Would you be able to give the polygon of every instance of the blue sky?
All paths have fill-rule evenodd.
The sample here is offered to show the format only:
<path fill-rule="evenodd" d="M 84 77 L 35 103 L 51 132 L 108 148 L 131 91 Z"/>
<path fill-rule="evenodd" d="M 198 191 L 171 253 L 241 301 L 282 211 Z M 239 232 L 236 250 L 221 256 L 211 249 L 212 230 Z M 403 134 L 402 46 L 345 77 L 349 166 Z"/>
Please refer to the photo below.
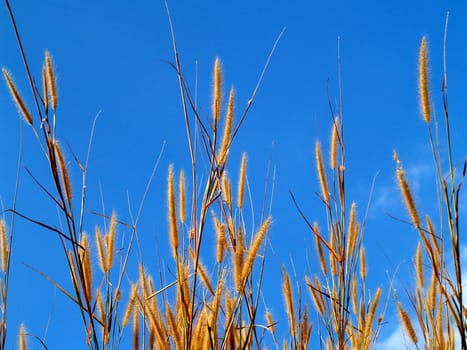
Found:
<path fill-rule="evenodd" d="M 345 134 L 347 151 L 347 182 L 348 198 L 357 202 L 362 216 L 366 207 L 372 180 L 378 173 L 365 236 L 371 288 L 389 285 L 387 273 L 391 275 L 400 263 L 398 289 L 412 282 L 408 273 L 416 245 L 416 231 L 390 218 L 386 213 L 407 218 L 395 182 L 392 152 L 396 147 L 409 176 L 422 211 L 434 213 L 432 160 L 425 127 L 419 112 L 417 96 L 417 53 L 422 36 L 427 34 L 430 52 L 431 90 L 437 113 L 441 116 L 442 45 L 446 13 L 450 11 L 448 39 L 448 69 L 455 161 L 461 162 L 465 156 L 466 103 L 467 5 L 452 1 L 430 4 L 420 1 L 242 1 L 170 1 L 170 5 L 184 73 L 193 90 L 198 76 L 198 101 L 202 114 L 209 115 L 211 92 L 211 70 L 215 57 L 221 58 L 225 80 L 224 91 L 235 86 L 239 111 L 243 109 L 252 92 L 276 37 L 286 27 L 254 103 L 233 147 L 229 172 L 236 177 L 242 152 L 246 151 L 249 158 L 249 179 L 255 211 L 260 211 L 269 154 L 277 173 L 273 201 L 273 223 L 270 239 L 274 252 L 270 251 L 266 293 L 270 296 L 273 311 L 282 309 L 282 299 L 277 293 L 281 266 L 293 260 L 299 278 L 307 269 L 306 254 L 313 265 L 314 241 L 290 200 L 289 190 L 293 191 L 307 216 L 325 226 L 324 210 L 314 193 L 319 190 L 314 164 L 314 142 L 318 137 L 327 146 L 331 122 L 326 93 L 327 85 L 332 105 L 336 108 L 339 95 L 337 67 L 337 43 L 340 36 Z M 190 164 L 176 74 L 166 61 L 173 61 L 170 33 L 163 1 L 72 1 L 46 0 L 38 2 L 19 0 L 12 4 L 33 73 L 38 79 L 45 49 L 52 53 L 58 76 L 60 105 L 58 133 L 81 158 L 85 157 L 91 125 L 96 114 L 101 112 L 96 128 L 88 181 L 88 210 L 102 211 L 101 190 L 107 214 L 114 208 L 122 219 L 129 219 L 127 195 L 135 212 L 156 158 L 165 142 L 164 152 L 144 209 L 140 229 L 148 240 L 144 252 L 150 266 L 157 267 L 151 257 L 157 243 L 162 252 L 168 249 L 166 239 L 165 180 L 168 164 L 187 169 Z M 61 327 L 64 321 L 69 321 L 70 305 L 52 286 L 23 265 L 27 263 L 59 279 L 65 278 L 61 248 L 55 236 L 18 219 L 14 238 L 9 313 L 10 348 L 21 320 L 33 332 L 42 337 L 52 313 L 47 339 L 51 348 L 56 348 L 66 338 L 78 343 L 82 335 L 80 327 Z M 0 141 L 0 194 L 4 208 L 12 207 L 20 133 L 23 147 L 22 163 L 47 185 L 49 180 L 45 162 L 30 131 L 20 119 L 4 85 L 0 91 L 0 104 L 2 125 Z M 10 70 L 23 95 L 31 103 L 27 82 L 5 6 L 0 7 L 0 65 Z M 43 220 L 55 219 L 55 209 L 22 171 L 17 209 Z M 393 309 L 389 308 L 381 340 L 398 329 Z M 92 231 L 95 222 L 103 223 L 97 218 L 91 218 L 88 230 Z M 79 187 L 80 179 L 77 171 L 71 179 Z"/>

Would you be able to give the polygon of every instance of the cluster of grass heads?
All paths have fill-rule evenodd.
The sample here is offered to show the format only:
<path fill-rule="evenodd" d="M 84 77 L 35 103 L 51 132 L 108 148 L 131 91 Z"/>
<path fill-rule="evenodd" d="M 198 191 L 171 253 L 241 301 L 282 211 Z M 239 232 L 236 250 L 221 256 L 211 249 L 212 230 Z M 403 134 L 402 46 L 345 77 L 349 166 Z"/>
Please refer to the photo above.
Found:
<path fill-rule="evenodd" d="M 34 110 L 30 110 L 7 70 L 3 69 L 5 81 L 21 116 L 33 132 L 41 149 L 54 186 L 52 191 L 33 178 L 58 209 L 61 226 L 36 221 L 24 215 L 13 205 L 11 211 L 12 223 L 8 226 L 4 220 L 0 220 L 1 304 L 0 348 L 5 348 L 8 285 L 14 218 L 19 216 L 55 233 L 60 241 L 73 290 L 66 290 L 61 283 L 43 275 L 76 305 L 76 315 L 82 320 L 85 343 L 91 349 L 115 349 L 120 347 L 125 337 L 131 337 L 134 349 L 251 349 L 275 348 L 294 349 L 322 348 L 329 349 L 375 349 L 384 318 L 383 293 L 381 287 L 371 292 L 367 286 L 367 270 L 363 243 L 365 219 L 359 220 L 357 204 L 346 199 L 345 174 L 346 170 L 343 115 L 336 116 L 332 121 L 329 160 L 325 163 L 321 143 L 316 140 L 315 157 L 321 200 L 327 219 L 325 224 L 311 223 L 305 216 L 292 194 L 292 199 L 315 239 L 319 268 L 304 277 L 303 289 L 293 290 L 289 273 L 284 268 L 282 288 L 288 331 L 285 337 L 276 333 L 277 321 L 262 302 L 262 284 L 266 250 L 265 245 L 272 221 L 271 212 L 261 213 L 254 230 L 244 213 L 247 170 L 247 155 L 243 154 L 235 187 L 227 171 L 232 144 L 254 98 L 254 92 L 239 120 L 235 123 L 235 91 L 231 90 L 226 100 L 222 93 L 223 78 L 220 61 L 216 59 L 213 71 L 213 94 L 211 118 L 207 122 L 199 115 L 182 72 L 172 26 L 175 60 L 174 65 L 179 81 L 191 162 L 188 172 L 170 166 L 167 175 L 167 221 L 172 260 L 168 265 L 174 280 L 156 283 L 154 277 L 161 275 L 161 271 L 150 271 L 140 262 L 137 276 L 131 276 L 128 266 L 134 243 L 138 238 L 137 225 L 140 214 L 132 225 L 119 221 L 113 212 L 106 231 L 96 227 L 93 235 L 86 234 L 86 183 L 88 159 L 82 162 L 75 156 L 73 165 L 82 175 L 82 187 L 76 192 L 70 181 L 71 165 L 67 163 L 56 130 L 60 122 L 56 78 L 50 53 L 46 52 L 40 80 L 33 78 L 10 10 L 34 103 Z M 447 77 L 443 79 L 444 114 L 446 125 L 447 156 L 442 154 L 438 129 L 432 122 L 428 83 L 426 41 L 423 37 L 420 50 L 420 95 L 421 107 L 432 147 L 440 200 L 440 228 L 436 230 L 429 216 L 422 222 L 399 158 L 395 155 L 397 179 L 413 225 L 420 235 L 415 262 L 416 288 L 408 291 L 413 313 L 397 302 L 401 321 L 410 341 L 419 349 L 466 349 L 467 319 L 463 300 L 459 223 L 459 196 L 466 168 L 458 175 L 452 159 L 447 94 Z M 131 238 L 122 251 L 116 252 L 116 236 L 121 226 L 131 230 Z M 216 237 L 215 256 L 204 256 L 207 231 Z M 27 332 L 22 324 L 19 334 L 19 349 L 27 349 Z M 319 344 L 311 344 L 311 333 L 317 331 Z M 314 308 L 318 321 L 313 326 L 310 308 Z M 99 261 L 98 268 L 93 267 L 91 260 Z M 414 320 L 421 332 L 415 331 Z"/>

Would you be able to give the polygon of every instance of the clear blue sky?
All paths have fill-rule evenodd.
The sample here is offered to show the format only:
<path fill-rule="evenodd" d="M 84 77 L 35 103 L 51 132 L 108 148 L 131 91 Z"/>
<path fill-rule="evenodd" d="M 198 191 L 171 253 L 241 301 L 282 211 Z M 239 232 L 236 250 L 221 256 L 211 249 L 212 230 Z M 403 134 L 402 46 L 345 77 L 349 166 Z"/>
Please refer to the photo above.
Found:
<path fill-rule="evenodd" d="M 440 97 L 443 35 L 446 12 L 450 11 L 448 42 L 448 67 L 453 136 L 456 147 L 454 159 L 460 162 L 465 156 L 467 56 L 467 4 L 453 1 L 427 3 L 423 1 L 169 1 L 184 72 L 193 90 L 197 66 L 199 105 L 204 116 L 210 114 L 211 70 L 216 55 L 222 59 L 226 89 L 235 86 L 239 111 L 249 98 L 276 37 L 286 27 L 254 104 L 233 147 L 229 173 L 236 177 L 241 153 L 246 150 L 249 158 L 249 179 L 256 212 L 260 210 L 267 166 L 272 144 L 272 163 L 277 172 L 273 202 L 273 225 L 269 238 L 275 253 L 269 251 L 265 292 L 274 313 L 282 308 L 282 300 L 279 294 L 281 264 L 289 266 L 292 258 L 300 280 L 309 265 L 315 267 L 314 240 L 291 203 L 289 190 L 293 191 L 310 220 L 317 220 L 325 227 L 324 210 L 314 193 L 319 190 L 314 164 L 314 140 L 319 137 L 326 146 L 330 135 L 330 115 L 326 93 L 327 84 L 332 104 L 336 107 L 339 95 L 337 73 L 337 41 L 340 36 L 347 163 L 347 182 L 348 198 L 357 202 L 363 216 L 373 178 L 378 173 L 365 236 L 371 288 L 383 286 L 388 293 L 389 277 L 400 263 L 400 279 L 396 283 L 400 291 L 412 281 L 408 275 L 417 237 L 413 229 L 390 218 L 386 213 L 407 218 L 395 183 L 392 151 L 396 147 L 408 173 L 423 211 L 435 213 L 436 201 L 430 197 L 434 185 L 429 146 L 417 99 L 417 55 L 421 37 L 427 34 L 430 51 L 431 89 L 437 113 L 442 114 Z M 12 4 L 33 73 L 38 79 L 45 49 L 52 53 L 58 75 L 59 97 L 59 138 L 69 143 L 82 160 L 85 156 L 93 116 L 102 111 L 96 129 L 88 181 L 88 210 L 102 211 L 101 190 L 107 214 L 114 208 L 121 219 L 129 221 L 127 193 L 134 213 L 155 160 L 164 142 L 165 150 L 145 207 L 139 231 L 145 242 L 144 256 L 149 269 L 156 270 L 155 245 L 161 252 L 167 251 L 165 193 L 167 165 L 188 169 L 190 164 L 176 74 L 166 62 L 174 60 L 164 1 L 18 0 Z M 19 323 L 24 321 L 29 331 L 43 337 L 50 318 L 47 340 L 50 349 L 58 348 L 66 340 L 69 349 L 82 349 L 82 331 L 77 311 L 51 285 L 22 264 L 27 263 L 60 280 L 67 279 L 65 264 L 57 236 L 18 219 L 14 234 L 9 312 L 9 348 L 13 347 Z M 4 208 L 12 206 L 20 130 L 23 137 L 23 166 L 28 167 L 45 184 L 49 183 L 46 164 L 29 129 L 20 120 L 4 84 L 0 90 L 1 135 L 0 140 L 0 194 Z M 6 8 L 3 3 L 0 7 L 0 65 L 10 70 L 23 95 L 32 104 L 24 71 Z M 54 208 L 23 170 L 17 209 L 40 220 L 55 220 Z M 394 311 L 389 308 L 381 339 L 388 337 L 397 327 Z M 103 223 L 97 218 L 91 218 L 86 229 L 92 232 L 95 222 Z M 77 171 L 71 179 L 79 187 L 80 177 Z"/>

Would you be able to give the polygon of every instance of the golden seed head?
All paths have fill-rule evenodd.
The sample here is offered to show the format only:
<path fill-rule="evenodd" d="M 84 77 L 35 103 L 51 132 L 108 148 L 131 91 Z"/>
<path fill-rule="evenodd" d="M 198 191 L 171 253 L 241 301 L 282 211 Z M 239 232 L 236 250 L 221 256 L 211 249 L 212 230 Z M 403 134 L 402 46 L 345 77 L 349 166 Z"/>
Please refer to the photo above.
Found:
<path fill-rule="evenodd" d="M 14 101 L 22 116 L 27 123 L 32 126 L 33 124 L 33 120 L 30 112 L 26 106 L 25 102 L 24 101 L 18 91 L 13 81 L 10 76 L 9 72 L 4 68 L 2 68 L 2 71 L 11 95 Z"/>
<path fill-rule="evenodd" d="M 428 86 L 428 80 L 427 65 L 428 67 L 427 48 L 426 37 L 424 36 L 421 43 L 420 47 L 419 56 L 419 84 L 420 104 L 422 112 L 423 118 L 426 123 L 430 123 L 431 118 L 430 103 L 429 91 Z"/>
<path fill-rule="evenodd" d="M 244 196 L 244 192 L 246 176 L 246 172 L 247 158 L 246 153 L 242 153 L 242 159 L 241 163 L 239 180 L 238 187 L 238 191 L 237 205 L 240 210 L 243 206 Z"/>
<path fill-rule="evenodd" d="M 226 243 L 225 232 L 225 225 L 220 222 L 215 216 L 214 219 L 214 224 L 217 238 L 216 251 L 216 262 L 221 263 L 223 259 L 225 250 L 227 245 Z"/>
<path fill-rule="evenodd" d="M 288 273 L 284 270 L 283 277 L 282 291 L 289 323 L 290 331 L 292 335 L 296 335 L 296 324 L 295 311 L 290 280 Z"/>
<path fill-rule="evenodd" d="M 256 256 L 259 249 L 267 232 L 268 232 L 271 221 L 271 217 L 268 217 L 259 230 L 255 237 L 249 251 L 245 262 L 243 266 L 242 273 L 242 281 L 244 282 L 251 273 Z"/>
<path fill-rule="evenodd" d="M 415 344 L 419 341 L 418 340 L 414 329 L 411 321 L 407 313 L 403 308 L 399 301 L 397 305 L 399 316 L 402 322 L 402 324 L 408 335 L 411 341 Z"/>
<path fill-rule="evenodd" d="M 106 268 L 110 271 L 112 267 L 113 263 L 114 253 L 115 249 L 115 245 L 116 223 L 116 216 L 115 212 L 112 212 L 110 223 L 109 231 L 107 235 L 108 239 L 107 240 L 107 257 Z"/>
<path fill-rule="evenodd" d="M 54 147 L 56 158 L 58 162 L 59 169 L 62 181 L 65 191 L 65 193 L 69 208 L 73 207 L 72 206 L 72 198 L 73 198 L 71 182 L 65 160 L 61 149 L 59 144 L 55 139 L 54 143 Z"/>
<path fill-rule="evenodd" d="M 315 146 L 315 151 L 316 163 L 321 189 L 323 199 L 327 205 L 329 205 L 330 195 L 329 193 L 327 180 L 324 168 L 321 149 L 321 145 L 319 141 L 316 141 Z"/>
<path fill-rule="evenodd" d="M 96 225 L 95 230 L 95 236 L 98 253 L 99 263 L 101 269 L 103 273 L 107 273 L 108 271 L 107 263 L 107 259 L 105 254 L 103 242 L 102 237 L 102 235 L 98 227 Z"/>
<path fill-rule="evenodd" d="M 229 96 L 229 100 L 227 113 L 226 117 L 224 130 L 222 142 L 218 158 L 219 165 L 225 166 L 228 156 L 231 140 L 231 134 L 233 122 L 234 97 L 235 96 L 233 88 L 231 90 Z"/>
<path fill-rule="evenodd" d="M 402 193 L 403 197 L 405 203 L 410 216 L 415 227 L 419 229 L 421 228 L 420 220 L 417 209 L 416 209 L 414 200 L 408 184 L 405 178 L 405 173 L 400 166 L 396 171 L 398 181 L 400 189 Z"/>
<path fill-rule="evenodd" d="M 46 68 L 47 74 L 48 89 L 50 93 L 51 103 L 53 109 L 57 109 L 58 100 L 56 84 L 56 78 L 50 53 L 47 50 L 45 53 Z"/>
<path fill-rule="evenodd" d="M 27 349 L 26 340 L 26 332 L 24 324 L 22 324 L 20 325 L 19 336 L 19 349 L 21 350 L 25 350 Z"/>
<path fill-rule="evenodd" d="M 49 97 L 48 86 L 47 75 L 47 71 L 46 66 L 43 66 L 42 71 L 42 78 L 43 98 L 43 103 L 46 116 L 48 113 Z"/>
<path fill-rule="evenodd" d="M 7 238 L 7 234 L 6 225 L 4 219 L 0 220 L 0 241 L 1 263 L 1 269 L 3 273 L 6 273 L 7 269 L 9 253 L 9 246 Z"/>
<path fill-rule="evenodd" d="M 90 253 L 88 238 L 86 233 L 83 233 L 81 239 L 80 245 L 84 248 L 80 255 L 81 257 L 81 261 L 84 280 L 84 284 L 83 289 L 85 296 L 88 301 L 92 301 L 92 273 Z"/>
<path fill-rule="evenodd" d="M 420 241 L 417 246 L 416 256 L 415 267 L 416 265 L 417 279 L 417 287 L 421 289 L 425 288 L 424 287 L 423 265 L 422 255 L 422 251 Z"/>
<path fill-rule="evenodd" d="M 170 165 L 168 175 L 168 214 L 170 234 L 170 240 L 173 256 L 175 260 L 178 254 L 178 247 L 179 243 L 177 222 L 176 217 L 176 210 L 175 197 L 174 184 L 173 167 L 174 166 Z"/>
<path fill-rule="evenodd" d="M 360 258 L 360 275 L 363 281 L 364 279 L 365 281 L 367 274 L 367 269 L 365 256 L 365 252 L 363 246 L 359 248 L 361 249 L 360 250 L 359 254 Z"/>
<path fill-rule="evenodd" d="M 274 335 L 275 331 L 275 323 L 274 323 L 272 315 L 270 311 L 268 310 L 265 315 L 265 317 L 267 322 L 267 326 L 266 326 Z"/>
<path fill-rule="evenodd" d="M 339 140 L 339 118 L 335 117 L 333 121 L 332 131 L 331 138 L 331 145 L 330 162 L 330 166 L 332 170 L 336 169 L 337 161 L 337 152 Z"/>
<path fill-rule="evenodd" d="M 213 111 L 214 131 L 218 130 L 217 129 L 217 125 L 220 117 L 221 101 L 221 93 L 222 77 L 221 66 L 219 58 L 216 58 L 214 65 L 214 76 L 213 78 L 214 82 L 213 101 L 213 105 L 212 107 Z"/>
<path fill-rule="evenodd" d="M 327 266 L 326 261 L 324 256 L 324 252 L 321 240 L 320 239 L 319 231 L 319 227 L 317 222 L 315 222 L 313 226 L 314 230 L 313 231 L 314 233 L 316 249 L 318 254 L 319 259 L 322 273 L 325 275 L 327 274 Z"/>

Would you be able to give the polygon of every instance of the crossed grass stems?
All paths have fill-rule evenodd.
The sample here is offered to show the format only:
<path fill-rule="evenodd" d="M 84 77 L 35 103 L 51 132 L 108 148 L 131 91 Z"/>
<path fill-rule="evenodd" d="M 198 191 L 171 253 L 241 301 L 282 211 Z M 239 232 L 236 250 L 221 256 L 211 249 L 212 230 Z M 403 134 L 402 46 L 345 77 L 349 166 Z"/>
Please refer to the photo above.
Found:
<path fill-rule="evenodd" d="M 131 319 L 133 347 L 153 349 L 184 348 L 242 349 L 274 347 L 288 349 L 308 349 L 313 327 L 301 285 L 294 291 L 287 270 L 283 270 L 282 290 L 289 333 L 280 341 L 276 331 L 277 322 L 265 304 L 261 306 L 261 291 L 265 260 L 265 244 L 271 223 L 270 211 L 261 213 L 260 224 L 255 232 L 249 232 L 243 213 L 248 158 L 243 153 L 235 200 L 227 167 L 231 145 L 252 104 L 275 47 L 276 42 L 256 87 L 239 121 L 234 125 L 235 92 L 231 89 L 223 118 L 222 73 L 219 59 L 214 64 L 212 114 L 210 121 L 200 116 L 182 74 L 170 13 L 167 8 L 175 56 L 174 69 L 178 75 L 191 161 L 191 197 L 186 194 L 185 172 L 180 170 L 176 187 L 176 171 L 170 165 L 167 178 L 167 213 L 174 274 L 174 282 L 161 281 L 159 289 L 145 267 L 140 262 L 137 281 L 130 283 L 128 303 L 122 307 L 123 279 L 128 278 L 127 267 L 133 242 L 138 239 L 137 225 L 144 198 L 134 224 L 129 225 L 117 220 L 115 213 L 108 217 L 110 229 L 104 234 L 96 227 L 93 241 L 96 251 L 91 249 L 91 238 L 84 232 L 87 172 L 91 143 L 84 164 L 73 154 L 73 158 L 82 176 L 81 195 L 75 199 L 69 175 L 69 168 L 56 134 L 58 100 L 52 56 L 46 51 L 40 88 L 32 76 L 10 6 L 6 0 L 35 103 L 35 114 L 31 113 L 7 70 L 3 69 L 5 80 L 20 114 L 33 132 L 48 164 L 55 189 L 51 192 L 30 174 L 40 188 L 59 208 L 63 230 L 20 213 L 13 205 L 9 233 L 4 219 L 0 223 L 2 319 L 0 331 L 1 349 L 6 345 L 6 308 L 14 217 L 19 216 L 56 233 L 60 239 L 67 262 L 73 289 L 70 293 L 44 273 L 38 271 L 77 305 L 86 333 L 86 343 L 90 349 L 118 348 Z M 347 204 L 345 186 L 345 154 L 342 110 L 337 117 L 331 108 L 332 118 L 329 164 L 325 164 L 320 141 L 315 143 L 315 158 L 320 190 L 319 196 L 327 215 L 326 235 L 316 223 L 310 224 L 292 193 L 292 200 L 315 238 L 319 270 L 304 279 L 316 312 L 320 347 L 328 349 L 375 349 L 385 313 L 380 304 L 382 289 L 369 294 L 366 284 L 367 274 L 363 239 L 365 220 L 359 223 L 356 203 Z M 422 115 L 427 125 L 448 231 L 447 239 L 442 228 L 436 231 L 430 217 L 426 215 L 426 227 L 422 224 L 399 158 L 394 154 L 397 179 L 413 225 L 420 235 L 414 266 L 418 283 L 414 291 L 407 290 L 420 330 L 416 332 L 411 318 L 400 301 L 396 305 L 409 341 L 418 349 L 454 349 L 457 340 L 466 350 L 466 322 L 461 275 L 458 203 L 465 169 L 457 180 L 452 159 L 448 108 L 446 66 L 443 78 L 443 100 L 447 146 L 448 176 L 444 177 L 437 125 L 433 126 L 428 84 L 426 39 L 423 37 L 420 49 L 419 86 Z M 202 246 L 204 233 L 210 224 L 216 235 L 215 265 L 209 269 L 202 263 Z M 121 263 L 115 267 L 117 230 L 127 228 L 131 233 L 128 245 L 120 257 Z M 19 335 L 19 349 L 27 349 L 25 326 L 21 325 Z M 90 259 L 97 254 L 100 272 L 93 271 Z M 201 160 L 208 171 L 204 181 L 199 175 Z M 257 313 L 266 310 L 261 322 Z M 431 276 L 430 283 L 426 283 L 426 276 Z M 34 337 L 45 347 L 41 339 Z"/>

